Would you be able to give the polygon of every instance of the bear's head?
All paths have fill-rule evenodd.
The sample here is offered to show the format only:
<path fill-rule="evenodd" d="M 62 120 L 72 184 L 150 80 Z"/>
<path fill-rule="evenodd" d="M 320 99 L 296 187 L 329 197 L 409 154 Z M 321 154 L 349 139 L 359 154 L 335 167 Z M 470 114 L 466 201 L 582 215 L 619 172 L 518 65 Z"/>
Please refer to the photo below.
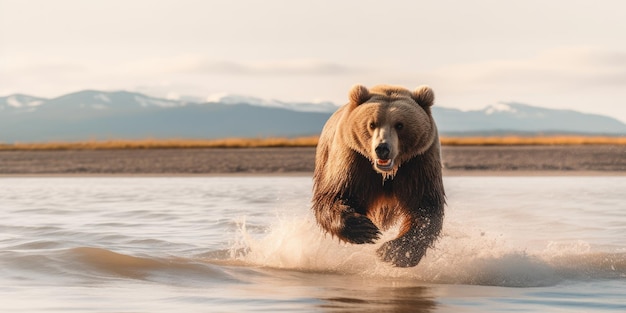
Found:
<path fill-rule="evenodd" d="M 420 86 L 412 92 L 402 87 L 382 85 L 369 89 L 360 85 L 355 85 L 349 93 L 349 102 L 344 118 L 344 124 L 341 128 L 343 140 L 354 150 L 360 153 L 371 161 L 374 169 L 385 177 L 393 177 L 403 163 L 428 150 L 433 144 L 437 135 L 437 129 L 431 114 L 430 108 L 434 101 L 434 94 L 431 88 L 427 86 Z"/>

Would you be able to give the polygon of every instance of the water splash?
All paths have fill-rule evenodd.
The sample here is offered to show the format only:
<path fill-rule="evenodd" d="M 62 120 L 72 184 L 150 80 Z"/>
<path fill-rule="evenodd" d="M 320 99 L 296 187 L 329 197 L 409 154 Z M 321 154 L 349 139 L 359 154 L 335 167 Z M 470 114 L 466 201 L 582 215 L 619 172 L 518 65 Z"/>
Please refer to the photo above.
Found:
<path fill-rule="evenodd" d="M 356 245 L 343 243 L 320 231 L 312 216 L 305 217 L 279 217 L 265 234 L 255 236 L 247 232 L 245 223 L 241 224 L 239 238 L 232 247 L 231 260 L 249 265 L 309 272 L 333 273 L 371 277 L 408 279 L 431 283 L 460 284 L 518 287 L 552 286 L 565 280 L 626 279 L 626 253 L 593 252 L 591 246 L 585 242 L 566 243 L 548 242 L 544 250 L 530 251 L 523 247 L 512 247 L 500 236 L 452 222 L 444 224 L 443 234 L 433 249 L 429 250 L 419 265 L 413 268 L 397 268 L 378 259 L 375 251 L 383 243 L 396 237 L 397 229 L 388 230 L 376 244 Z"/>

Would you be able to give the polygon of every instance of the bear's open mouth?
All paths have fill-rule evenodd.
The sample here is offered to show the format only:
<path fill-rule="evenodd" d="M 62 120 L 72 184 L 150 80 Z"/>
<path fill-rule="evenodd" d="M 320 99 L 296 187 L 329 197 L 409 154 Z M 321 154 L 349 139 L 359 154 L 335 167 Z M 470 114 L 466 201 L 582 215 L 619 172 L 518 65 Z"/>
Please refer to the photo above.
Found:
<path fill-rule="evenodd" d="M 394 165 L 394 161 L 391 159 L 376 159 L 376 167 L 381 170 L 384 171 L 388 171 L 392 169 Z"/>

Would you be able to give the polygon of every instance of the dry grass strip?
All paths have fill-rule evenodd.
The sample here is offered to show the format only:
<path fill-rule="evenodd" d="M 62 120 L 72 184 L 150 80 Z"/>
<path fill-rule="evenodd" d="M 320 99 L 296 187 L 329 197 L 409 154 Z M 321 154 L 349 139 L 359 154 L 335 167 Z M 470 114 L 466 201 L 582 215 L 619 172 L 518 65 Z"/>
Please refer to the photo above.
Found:
<path fill-rule="evenodd" d="M 231 138 L 210 140 L 194 139 L 153 139 L 131 140 L 95 140 L 75 142 L 14 143 L 10 144 L 0 144 L 0 151 L 31 150 L 105 150 L 128 149 L 174 149 L 197 148 L 246 148 L 269 147 L 316 147 L 318 140 L 317 136 L 309 137 L 287 138 Z M 534 137 L 514 136 L 505 136 L 503 137 L 445 137 L 441 138 L 442 145 L 449 146 L 500 146 L 531 145 L 626 145 L 626 137 L 596 136 L 538 136 Z"/>

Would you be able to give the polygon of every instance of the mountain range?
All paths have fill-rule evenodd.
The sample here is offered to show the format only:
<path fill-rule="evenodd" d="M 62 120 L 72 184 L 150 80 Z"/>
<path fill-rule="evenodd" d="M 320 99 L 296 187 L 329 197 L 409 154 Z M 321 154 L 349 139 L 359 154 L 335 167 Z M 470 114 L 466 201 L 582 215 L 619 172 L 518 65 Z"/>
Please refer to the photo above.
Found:
<path fill-rule="evenodd" d="M 286 102 L 234 95 L 216 95 L 204 100 L 176 100 L 157 98 L 126 91 L 107 92 L 92 90 L 85 90 L 50 99 L 20 94 L 0 97 L 0 143 L 116 139 L 266 137 L 270 136 L 293 137 L 319 134 L 325 122 L 338 106 L 329 102 L 307 103 Z M 466 111 L 438 106 L 432 108 L 440 133 L 449 135 L 565 133 L 619 135 L 626 135 L 626 124 L 607 116 L 583 113 L 570 110 L 556 110 L 515 103 L 499 103 L 480 110 Z"/>

